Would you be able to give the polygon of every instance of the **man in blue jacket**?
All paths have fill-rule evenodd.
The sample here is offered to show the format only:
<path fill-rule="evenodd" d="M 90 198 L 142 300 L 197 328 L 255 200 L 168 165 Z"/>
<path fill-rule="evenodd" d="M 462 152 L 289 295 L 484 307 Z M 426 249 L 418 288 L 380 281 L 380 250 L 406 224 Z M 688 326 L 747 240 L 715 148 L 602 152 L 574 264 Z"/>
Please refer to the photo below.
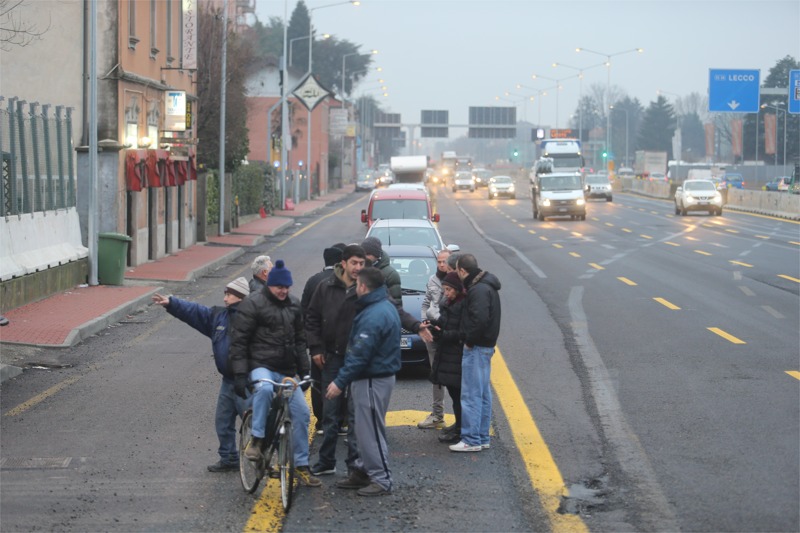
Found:
<path fill-rule="evenodd" d="M 219 444 L 218 452 L 220 457 L 218 462 L 207 467 L 210 472 L 223 472 L 239 470 L 239 459 L 236 440 L 236 417 L 241 417 L 245 410 L 245 401 L 235 394 L 233 374 L 227 366 L 230 342 L 229 331 L 230 320 L 237 310 L 238 304 L 250 293 L 248 282 L 243 276 L 234 280 L 227 285 L 224 292 L 225 307 L 216 306 L 210 307 L 169 296 L 155 294 L 152 298 L 153 302 L 164 307 L 168 313 L 191 326 L 201 333 L 211 338 L 213 354 L 217 369 L 222 376 L 222 380 L 217 400 L 215 423 Z"/>
<path fill-rule="evenodd" d="M 360 496 L 380 496 L 390 494 L 392 490 L 392 477 L 388 462 L 388 450 L 385 431 L 385 418 L 395 381 L 395 375 L 401 368 L 400 334 L 401 324 L 397 308 L 387 297 L 387 290 L 382 272 L 372 266 L 361 270 L 358 276 L 356 290 L 359 298 L 356 303 L 356 312 L 349 338 L 344 365 L 327 388 L 326 397 L 330 399 L 337 397 L 349 385 L 355 413 L 355 429 L 359 458 L 355 460 L 348 485 L 336 485 L 345 488 L 357 488 Z"/>

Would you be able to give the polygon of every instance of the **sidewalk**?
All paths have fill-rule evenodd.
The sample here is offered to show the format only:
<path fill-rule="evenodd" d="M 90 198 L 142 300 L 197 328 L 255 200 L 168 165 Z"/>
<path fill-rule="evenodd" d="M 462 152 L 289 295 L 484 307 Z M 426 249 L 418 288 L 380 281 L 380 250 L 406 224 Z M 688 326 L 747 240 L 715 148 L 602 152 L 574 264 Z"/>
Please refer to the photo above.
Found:
<path fill-rule="evenodd" d="M 294 223 L 295 218 L 312 215 L 317 211 L 351 193 L 352 185 L 316 199 L 300 203 L 291 211 L 276 211 L 274 215 L 244 223 L 229 234 L 209 238 L 208 242 L 196 244 L 169 256 L 127 270 L 124 277 L 129 282 L 122 286 L 81 286 L 11 310 L 4 315 L 11 322 L 0 329 L 0 343 L 6 352 L 10 346 L 29 346 L 49 348 L 71 347 L 110 325 L 118 322 L 138 309 L 149 305 L 151 295 L 163 289 L 159 282 L 190 282 L 230 262 L 245 253 L 244 247 L 256 246 Z M 22 373 L 22 368 L 0 362 L 0 382 Z"/>

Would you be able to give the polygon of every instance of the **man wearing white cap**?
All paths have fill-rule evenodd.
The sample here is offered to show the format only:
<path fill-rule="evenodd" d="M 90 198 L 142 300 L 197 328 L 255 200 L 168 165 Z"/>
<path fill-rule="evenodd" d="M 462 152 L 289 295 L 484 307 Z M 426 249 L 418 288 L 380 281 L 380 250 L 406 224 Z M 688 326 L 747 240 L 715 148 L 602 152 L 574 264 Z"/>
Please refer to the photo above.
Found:
<path fill-rule="evenodd" d="M 231 318 L 237 311 L 238 305 L 250 292 L 247 280 L 242 276 L 226 284 L 223 301 L 226 307 L 215 306 L 209 307 L 170 296 L 155 294 L 152 298 L 153 302 L 164 307 L 170 314 L 211 338 L 213 354 L 217 369 L 222 376 L 222 380 L 217 401 L 215 421 L 216 430 L 219 441 L 219 461 L 207 467 L 210 472 L 238 471 L 239 457 L 236 440 L 236 417 L 241 417 L 245 410 L 245 401 L 235 394 L 233 374 L 228 367 L 228 355 L 230 343 L 229 326 Z"/>

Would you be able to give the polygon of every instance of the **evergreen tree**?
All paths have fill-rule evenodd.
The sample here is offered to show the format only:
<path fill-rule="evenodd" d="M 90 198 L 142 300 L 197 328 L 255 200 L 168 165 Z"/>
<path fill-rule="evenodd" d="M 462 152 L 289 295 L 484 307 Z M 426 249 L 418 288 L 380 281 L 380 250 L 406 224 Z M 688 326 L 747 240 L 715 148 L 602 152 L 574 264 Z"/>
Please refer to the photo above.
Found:
<path fill-rule="evenodd" d="M 663 95 L 659 95 L 656 101 L 651 102 L 645 112 L 640 123 L 637 144 L 639 150 L 667 151 L 669 159 L 673 157 L 672 150 L 672 137 L 676 128 L 676 116 L 672 106 Z"/>
<path fill-rule="evenodd" d="M 705 131 L 698 114 L 695 112 L 681 116 L 682 154 L 681 159 L 688 162 L 696 162 L 705 159 Z"/>
<path fill-rule="evenodd" d="M 290 49 L 291 53 L 291 66 L 303 72 L 307 71 L 309 51 L 308 42 L 308 37 L 311 31 L 309 11 L 304 1 L 300 0 L 297 4 L 290 18 L 287 33 L 287 45 Z"/>

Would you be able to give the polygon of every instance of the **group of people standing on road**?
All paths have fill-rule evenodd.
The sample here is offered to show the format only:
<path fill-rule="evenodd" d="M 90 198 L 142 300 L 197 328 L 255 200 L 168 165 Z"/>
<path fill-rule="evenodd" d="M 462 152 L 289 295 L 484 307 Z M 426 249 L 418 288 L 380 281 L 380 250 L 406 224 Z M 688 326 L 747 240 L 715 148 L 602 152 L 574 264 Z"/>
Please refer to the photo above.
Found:
<path fill-rule="evenodd" d="M 475 256 L 441 251 L 437 258 L 437 271 L 429 281 L 421 317 L 413 317 L 402 309 L 400 275 L 393 269 L 379 239 L 372 237 L 359 244 L 338 243 L 323 251 L 325 269 L 308 279 L 301 300 L 289 293 L 294 279 L 283 261 L 259 255 L 252 263 L 253 279 L 237 278 L 224 287 L 224 307 L 209 307 L 156 293 L 152 301 L 210 338 L 217 368 L 222 376 L 215 418 L 220 460 L 207 468 L 213 472 L 237 470 L 236 417 L 241 417 L 249 401 L 253 411 L 252 439 L 244 451 L 246 460 L 258 460 L 273 390 L 265 378 L 280 382 L 284 377 L 311 374 L 316 385 L 311 393 L 317 431 L 322 437 L 317 462 L 309 468 L 309 438 L 310 413 L 303 390 L 296 389 L 289 405 L 293 422 L 296 477 L 303 486 L 321 487 L 319 476 L 336 474 L 336 448 L 338 437 L 346 430 L 348 451 L 346 460 L 347 476 L 336 484 L 339 488 L 356 490 L 361 497 L 390 494 L 394 487 L 388 457 L 385 420 L 397 373 L 401 368 L 400 328 L 419 334 L 428 346 L 433 386 L 433 412 L 417 426 L 423 429 L 443 429 L 438 440 L 449 443 L 452 452 L 476 452 L 490 447 L 489 432 L 492 399 L 489 379 L 491 359 L 500 329 L 499 279 L 491 273 L 479 269 Z M 443 386 L 452 400 L 456 423 L 444 428 Z"/>

